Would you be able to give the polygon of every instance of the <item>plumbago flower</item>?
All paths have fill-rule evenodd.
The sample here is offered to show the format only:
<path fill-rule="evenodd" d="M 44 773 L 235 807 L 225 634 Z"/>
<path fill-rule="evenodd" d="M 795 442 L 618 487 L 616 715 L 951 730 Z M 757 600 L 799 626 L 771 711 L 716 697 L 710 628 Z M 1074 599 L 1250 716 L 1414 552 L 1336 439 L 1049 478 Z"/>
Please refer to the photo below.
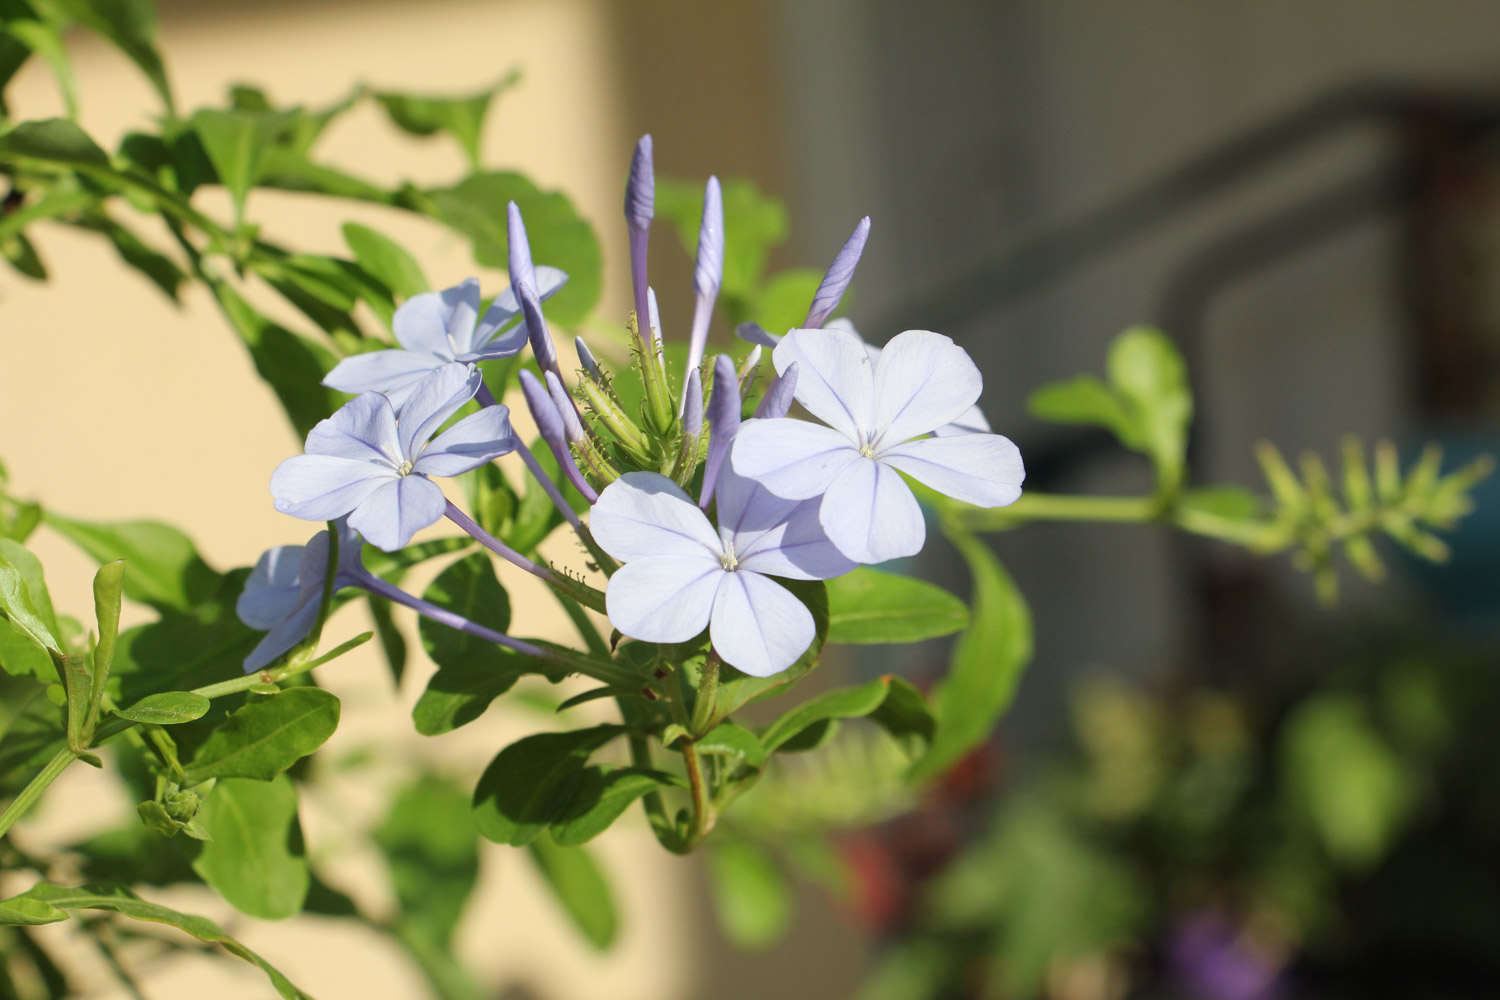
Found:
<path fill-rule="evenodd" d="M 277 546 L 262 553 L 236 602 L 236 614 L 248 627 L 268 632 L 243 663 L 247 673 L 263 668 L 292 649 L 306 637 L 314 626 L 321 608 L 329 553 L 329 532 L 324 530 L 314 535 L 306 544 Z M 345 522 L 340 520 L 338 562 L 333 591 L 357 584 L 364 571 L 360 561 L 361 539 Z"/>
<path fill-rule="evenodd" d="M 440 292 L 426 292 L 411 297 L 396 310 L 391 325 L 400 348 L 369 352 L 345 358 L 328 373 L 322 384 L 349 393 L 384 391 L 398 409 L 424 377 L 444 365 L 455 362 L 470 364 L 516 355 L 527 343 L 527 331 L 520 319 L 522 309 L 514 291 L 507 287 L 480 318 L 480 284 L 472 278 Z M 534 267 L 535 291 L 540 301 L 551 297 L 565 285 L 569 277 L 558 268 Z"/>
<path fill-rule="evenodd" d="M 608 617 L 623 634 L 649 642 L 682 642 L 708 628 L 713 647 L 724 661 L 749 675 L 765 677 L 789 668 L 813 642 L 816 628 L 811 614 L 798 598 L 772 579 L 825 580 L 848 573 L 855 565 L 832 545 L 817 521 L 817 504 L 784 500 L 725 467 L 717 481 L 717 528 L 693 500 L 666 476 L 648 472 L 629 472 L 603 490 L 589 517 L 595 539 L 612 556 L 625 563 L 611 579 L 606 594 Z"/>
<path fill-rule="evenodd" d="M 906 331 L 889 342 L 874 365 L 857 335 L 842 329 L 794 330 L 782 338 L 772 355 L 778 374 L 797 363 L 796 400 L 828 427 L 785 418 L 750 420 L 740 429 L 730 456 L 735 471 L 759 482 L 772 493 L 793 500 L 819 498 L 819 521 L 841 553 L 861 563 L 875 563 L 919 552 L 925 540 L 925 523 L 915 496 L 898 473 L 903 472 L 944 495 L 983 507 L 1003 506 L 1018 499 L 1024 471 L 1018 449 L 1006 437 L 985 433 L 925 437 L 965 413 L 983 389 L 980 373 L 967 354 L 948 337 L 927 331 Z"/>
<path fill-rule="evenodd" d="M 398 412 L 388 396 L 375 392 L 362 393 L 312 429 L 306 441 L 305 454 L 285 460 L 272 474 L 270 487 L 277 511 L 310 520 L 329 520 L 347 515 L 351 526 L 376 546 L 388 551 L 404 547 L 416 531 L 437 521 L 450 508 L 440 488 L 429 477 L 456 477 L 519 447 L 505 405 L 488 406 L 461 420 L 433 440 L 436 430 L 476 395 L 482 379 L 473 365 L 454 363 L 435 369 L 418 383 Z"/>

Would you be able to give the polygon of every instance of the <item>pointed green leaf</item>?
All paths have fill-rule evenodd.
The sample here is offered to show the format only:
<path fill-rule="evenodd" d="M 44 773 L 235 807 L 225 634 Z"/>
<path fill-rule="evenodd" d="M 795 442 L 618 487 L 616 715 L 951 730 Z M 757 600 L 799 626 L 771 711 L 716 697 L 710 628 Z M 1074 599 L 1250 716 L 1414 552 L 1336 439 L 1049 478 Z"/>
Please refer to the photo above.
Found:
<path fill-rule="evenodd" d="M 662 772 L 633 768 L 610 769 L 591 767 L 586 770 L 575 794 L 574 803 L 562 810 L 567 817 L 551 826 L 551 837 L 558 846 L 574 846 L 588 842 L 606 830 L 638 799 L 645 795 L 677 784 L 678 780 Z"/>
<path fill-rule="evenodd" d="M 197 813 L 196 820 L 212 839 L 203 843 L 192 868 L 238 910 L 263 919 L 283 919 L 299 912 L 306 897 L 310 881 L 297 814 L 298 799 L 295 784 L 283 774 L 270 782 L 231 777 L 218 782 Z"/>
<path fill-rule="evenodd" d="M 202 717 L 211 708 L 211 702 L 206 698 L 192 692 L 177 691 L 149 695 L 126 708 L 118 710 L 114 713 L 122 718 L 143 724 L 170 725 L 186 723 Z"/>
<path fill-rule="evenodd" d="M 880 678 L 863 685 L 827 692 L 811 699 L 788 712 L 767 727 L 759 736 L 767 754 L 773 753 L 794 737 L 816 724 L 827 720 L 865 716 L 876 710 L 886 699 L 888 691 L 888 678 Z"/>
<path fill-rule="evenodd" d="M 160 609 L 188 610 L 208 600 L 221 585 L 223 577 L 204 562 L 190 539 L 177 528 L 151 521 L 93 522 L 70 519 L 49 511 L 46 515 L 47 523 L 67 537 L 100 563 L 125 559 L 123 590 L 125 596 Z"/>
<path fill-rule="evenodd" d="M 512 71 L 489 88 L 470 96 L 460 98 L 420 96 L 390 92 L 376 92 L 375 98 L 396 126 L 410 134 L 425 137 L 444 131 L 457 139 L 465 151 L 471 166 L 477 167 L 480 161 L 480 147 L 484 123 L 492 102 L 496 95 L 517 83 L 521 77 L 518 71 Z"/>
<path fill-rule="evenodd" d="M 37 925 L 51 923 L 67 919 L 68 913 L 40 900 L 22 896 L 0 902 L 0 926 Z"/>
<path fill-rule="evenodd" d="M 594 947 L 601 950 L 606 949 L 613 943 L 618 925 L 618 918 L 608 883 L 598 864 L 584 847 L 560 847 L 546 837 L 541 837 L 529 843 L 530 856 L 568 915 Z"/>
<path fill-rule="evenodd" d="M 340 703 L 336 696 L 319 688 L 301 687 L 289 689 L 268 697 L 252 700 L 221 723 L 199 749 L 186 771 L 192 781 L 201 781 L 211 778 L 241 777 L 268 781 L 323 744 L 336 729 L 340 713 Z"/>
<path fill-rule="evenodd" d="M 768 947 L 782 937 L 790 923 L 794 905 L 785 877 L 769 855 L 754 845 L 741 841 L 717 842 L 708 852 L 708 871 L 714 909 L 719 925 L 729 939 L 740 947 L 754 951 Z"/>
<path fill-rule="evenodd" d="M 429 286 L 420 266 L 408 252 L 393 240 L 370 228 L 354 223 L 346 223 L 342 230 L 344 239 L 360 266 L 386 285 L 394 293 L 404 299 L 428 290 Z"/>
<path fill-rule="evenodd" d="M 914 642 L 959 632 L 969 624 L 969 610 L 962 601 L 942 588 L 924 581 L 862 567 L 844 576 L 827 582 L 829 605 L 829 625 L 828 642 L 853 644 Z"/>
<path fill-rule="evenodd" d="M 591 753 L 625 731 L 622 726 L 604 725 L 578 731 L 535 734 L 507 746 L 494 758 L 476 785 L 473 801 L 475 822 L 480 834 L 493 841 L 520 847 L 534 841 L 548 825 L 558 820 L 571 805 L 576 808 L 575 795 L 584 778 L 584 768 Z"/>
<path fill-rule="evenodd" d="M 1141 429 L 1143 441 L 1139 447 L 1150 455 L 1156 466 L 1162 489 L 1175 490 L 1182 481 L 1188 431 L 1193 407 L 1184 360 L 1175 344 L 1161 331 L 1144 327 L 1132 327 L 1117 337 L 1108 353 L 1107 370 L 1111 382 L 1132 415 L 1132 423 Z"/>
<path fill-rule="evenodd" d="M 931 698 L 938 723 L 929 752 L 912 767 L 912 780 L 925 780 L 941 773 L 988 738 L 994 726 L 1011 704 L 1021 672 L 1031 659 L 1033 644 L 1030 612 L 1023 596 L 985 541 L 969 533 L 949 529 L 949 536 L 968 564 L 973 578 L 973 622 L 954 647 L 949 674 Z"/>
<path fill-rule="evenodd" d="M 39 605 L 40 601 L 34 596 L 22 567 L 28 565 L 23 561 L 20 567 L 11 559 L 17 555 L 14 549 L 7 548 L 16 544 L 7 540 L 0 540 L 0 610 L 13 626 L 39 645 L 50 650 L 61 651 L 60 643 L 54 633 L 55 626 L 50 628 Z"/>
<path fill-rule="evenodd" d="M 152 83 L 169 114 L 173 111 L 174 105 L 163 62 L 155 46 L 156 21 L 156 6 L 149 0 L 53 0 L 79 22 L 109 40 L 137 65 Z"/>
<path fill-rule="evenodd" d="M 106 169 L 110 166 L 108 155 L 75 123 L 62 119 L 49 119 L 20 123 L 0 137 L 0 160 L 38 161 L 83 168 Z"/>
<path fill-rule="evenodd" d="M 266 974 L 279 995 L 286 1000 L 313 1000 L 298 989 L 277 970 L 236 940 L 228 936 L 215 924 L 206 918 L 185 914 L 142 900 L 132 891 L 124 886 L 107 883 L 91 883 L 75 887 L 66 887 L 44 882 L 36 885 L 30 891 L 5 902 L 17 903 L 23 900 L 43 904 L 61 910 L 94 909 L 115 912 L 131 919 L 169 925 L 207 943 L 220 945 L 232 954 L 257 966 Z"/>
<path fill-rule="evenodd" d="M 8 562 L 20 575 L 24 588 L 24 596 L 28 597 L 41 623 L 52 636 L 61 641 L 62 631 L 45 582 L 44 571 L 40 561 L 35 555 L 19 543 L 9 539 L 0 539 L 0 558 Z"/>
<path fill-rule="evenodd" d="M 265 112 L 201 109 L 191 117 L 191 124 L 216 172 L 221 183 L 228 191 L 238 211 L 242 209 L 249 191 L 260 177 L 266 151 L 289 128 L 296 116 L 296 111 Z"/>
<path fill-rule="evenodd" d="M 1027 411 L 1036 418 L 1055 423 L 1101 427 L 1109 431 L 1128 447 L 1135 449 L 1143 446 L 1143 433 L 1114 391 L 1095 376 L 1084 374 L 1070 379 L 1044 385 L 1033 392 L 1027 400 Z"/>
<path fill-rule="evenodd" d="M 767 750 L 760 738 L 750 731 L 732 722 L 724 722 L 717 726 L 696 743 L 697 751 L 701 754 L 730 757 L 755 768 L 764 766 L 767 756 Z"/>
<path fill-rule="evenodd" d="M 445 947 L 455 931 L 479 872 L 478 842 L 470 813 L 470 797 L 452 783 L 427 775 L 398 793 L 374 838 L 385 857 L 397 898 L 400 924 Z"/>

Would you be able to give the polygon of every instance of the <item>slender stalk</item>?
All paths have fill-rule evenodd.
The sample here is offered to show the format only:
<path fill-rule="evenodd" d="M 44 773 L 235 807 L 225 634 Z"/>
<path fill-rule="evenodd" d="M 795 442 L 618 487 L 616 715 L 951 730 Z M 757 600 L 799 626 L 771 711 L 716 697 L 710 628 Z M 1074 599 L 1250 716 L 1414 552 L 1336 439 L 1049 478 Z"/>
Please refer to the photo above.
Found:
<path fill-rule="evenodd" d="M 381 597 L 409 608 L 424 616 L 447 626 L 520 653 L 544 659 L 550 658 L 546 652 L 539 647 L 487 628 L 449 610 L 410 594 L 371 574 L 358 582 L 363 588 Z"/>
<path fill-rule="evenodd" d="M 690 731 L 694 739 L 700 738 L 711 728 L 717 711 L 718 693 L 721 661 L 717 653 L 711 649 L 703 666 L 691 720 Z"/>
<path fill-rule="evenodd" d="M 550 583 L 553 576 L 551 571 L 520 554 L 491 535 L 449 500 L 446 507 L 446 516 L 482 545 L 523 570 Z"/>
<path fill-rule="evenodd" d="M 4 836 L 19 818 L 31 808 L 45 790 L 72 762 L 78 758 L 79 754 L 65 747 L 57 752 L 44 768 L 19 794 L 0 815 L 0 836 Z"/>
<path fill-rule="evenodd" d="M 695 744 L 690 741 L 683 741 L 682 752 L 689 781 L 692 806 L 691 824 L 684 845 L 683 854 L 695 847 L 714 826 L 716 818 L 712 811 L 706 777 L 703 772 L 702 762 L 696 750 Z"/>
<path fill-rule="evenodd" d="M 523 444 L 515 450 L 532 476 L 550 499 L 556 509 L 575 530 L 582 529 L 581 521 L 550 477 L 546 474 L 529 448 Z M 491 406 L 500 405 L 488 387 L 482 381 L 476 397 L 482 406 Z"/>

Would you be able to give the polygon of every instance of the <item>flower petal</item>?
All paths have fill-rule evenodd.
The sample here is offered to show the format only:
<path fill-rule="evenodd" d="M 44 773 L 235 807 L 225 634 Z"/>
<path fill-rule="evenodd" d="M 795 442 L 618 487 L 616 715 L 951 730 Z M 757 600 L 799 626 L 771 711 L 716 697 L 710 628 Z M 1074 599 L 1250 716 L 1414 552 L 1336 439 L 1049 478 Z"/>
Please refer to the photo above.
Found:
<path fill-rule="evenodd" d="M 708 623 L 720 579 L 728 574 L 709 553 L 699 550 L 696 554 L 666 555 L 637 559 L 622 566 L 610 579 L 606 593 L 606 609 L 610 623 L 628 637 L 651 642 L 679 642 L 688 640 L 700 633 Z"/>
<path fill-rule="evenodd" d="M 972 433 L 911 441 L 880 453 L 880 460 L 904 472 L 940 493 L 962 501 L 984 507 L 995 507 L 1013 503 L 1020 495 L 1025 472 L 1019 449 L 1008 439 L 996 434 Z"/>
<path fill-rule="evenodd" d="M 853 570 L 857 564 L 840 552 L 829 538 L 819 519 L 820 499 L 799 502 L 776 526 L 758 535 L 742 540 L 736 547 L 740 569 L 773 576 L 806 580 L 825 580 L 840 576 Z"/>
<path fill-rule="evenodd" d="M 921 510 L 911 490 L 894 469 L 869 459 L 863 459 L 834 480 L 824 495 L 819 510 L 819 521 L 834 545 L 847 557 L 859 563 L 872 564 L 918 553 L 925 540 L 925 524 Z"/>
<path fill-rule="evenodd" d="M 302 519 L 324 521 L 348 514 L 361 504 L 383 484 L 393 481 L 398 476 L 394 469 L 366 461 L 323 455 L 298 455 L 283 461 L 272 474 L 270 488 L 276 510 Z"/>
<path fill-rule="evenodd" d="M 287 617 L 275 625 L 245 659 L 243 664 L 244 672 L 250 673 L 263 668 L 292 649 L 308 635 L 316 621 L 322 601 L 316 600 L 298 602 Z"/>
<path fill-rule="evenodd" d="M 375 463 L 392 470 L 402 461 L 395 412 L 388 398 L 378 392 L 366 392 L 344 404 L 330 417 L 321 421 L 309 432 L 305 445 L 306 454 L 328 456 Z"/>
<path fill-rule="evenodd" d="M 985 433 L 991 433 L 990 424 L 977 404 L 967 410 L 953 421 L 933 430 L 934 436 L 941 437 L 957 436 L 962 434 Z"/>
<path fill-rule="evenodd" d="M 413 471 L 431 476 L 451 477 L 481 466 L 499 456 L 515 450 L 520 445 L 509 421 L 508 407 L 502 404 L 484 408 L 458 421 L 426 446 L 414 463 Z"/>
<path fill-rule="evenodd" d="M 480 322 L 474 343 L 480 343 L 480 335 L 498 328 L 512 317 L 520 314 L 521 308 L 512 286 L 506 286 L 496 297 Z M 534 287 L 539 301 L 545 302 L 563 288 L 569 280 L 567 273 L 558 268 L 547 266 L 534 266 Z"/>
<path fill-rule="evenodd" d="M 370 391 L 384 392 L 391 396 L 393 406 L 397 407 L 418 381 L 443 362 L 430 354 L 396 349 L 369 352 L 348 357 L 339 362 L 324 378 L 322 384 L 344 392 L 359 393 Z M 395 398 L 398 391 L 401 398 Z"/>
<path fill-rule="evenodd" d="M 749 343 L 767 348 L 775 348 L 782 339 L 781 335 L 773 334 L 766 330 L 757 323 L 751 322 L 747 322 L 737 325 L 735 332 L 737 337 Z"/>
<path fill-rule="evenodd" d="M 962 415 L 978 399 L 982 389 L 982 377 L 967 353 L 946 336 L 928 331 L 911 330 L 899 334 L 884 346 L 875 375 L 877 447 L 891 446 L 930 432 Z"/>
<path fill-rule="evenodd" d="M 736 553 L 742 552 L 754 538 L 782 523 L 799 502 L 776 496 L 758 482 L 739 474 L 731 467 L 726 467 L 720 474 L 716 496 L 717 500 L 716 516 L 720 538 L 734 545 Z"/>
<path fill-rule="evenodd" d="M 804 499 L 816 496 L 825 491 L 834 478 L 860 458 L 857 447 L 840 431 L 808 422 L 786 418 L 747 420 L 740 428 L 731 451 L 731 465 L 740 475 L 756 480 L 775 495 L 791 499 Z"/>
<path fill-rule="evenodd" d="M 589 513 L 589 528 L 598 544 L 611 556 L 624 562 L 662 556 L 704 556 L 717 565 L 723 550 L 718 536 L 702 511 L 672 480 L 655 472 L 632 472 L 622 476 L 603 491 Z"/>
<path fill-rule="evenodd" d="M 300 592 L 298 577 L 304 545 L 285 545 L 271 548 L 262 554 L 246 581 L 236 604 L 236 614 L 247 626 L 259 630 L 269 629 L 285 618 L 295 606 Z"/>
<path fill-rule="evenodd" d="M 397 418 L 401 455 L 408 460 L 415 460 L 430 437 L 442 424 L 476 394 L 482 378 L 474 365 L 453 362 L 436 369 L 418 384 L 402 408 Z"/>
<path fill-rule="evenodd" d="M 872 439 L 875 426 L 875 392 L 874 371 L 863 343 L 858 336 L 846 330 L 817 330 L 795 329 L 783 337 L 773 353 L 774 367 L 779 375 L 794 361 L 800 364 L 795 397 L 808 411 L 858 444 Z"/>
<path fill-rule="evenodd" d="M 439 292 L 424 292 L 410 298 L 397 309 L 393 317 L 393 332 L 401 346 L 412 351 L 430 353 L 444 360 L 452 360 L 457 354 L 470 349 L 478 313 L 479 285 L 477 279 L 470 278 L 461 284 Z"/>
<path fill-rule="evenodd" d="M 812 614 L 792 593 L 770 579 L 755 572 L 740 571 L 725 574 L 714 600 L 710 630 L 713 647 L 725 661 L 744 673 L 765 678 L 787 669 L 806 651 L 817 633 Z"/>
<path fill-rule="evenodd" d="M 408 475 L 382 484 L 350 515 L 348 523 L 372 544 L 388 552 L 405 547 L 415 532 L 434 523 L 442 517 L 448 503 L 439 486 L 421 475 Z"/>

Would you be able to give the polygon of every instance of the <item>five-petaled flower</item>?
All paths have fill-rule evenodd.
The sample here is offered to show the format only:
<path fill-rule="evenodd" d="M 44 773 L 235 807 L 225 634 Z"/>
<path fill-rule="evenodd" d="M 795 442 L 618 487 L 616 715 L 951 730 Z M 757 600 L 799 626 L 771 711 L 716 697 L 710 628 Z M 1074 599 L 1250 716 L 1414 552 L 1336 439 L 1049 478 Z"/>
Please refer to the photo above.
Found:
<path fill-rule="evenodd" d="M 414 387 L 399 413 L 385 394 L 364 392 L 313 428 L 306 441 L 305 454 L 285 460 L 273 473 L 270 486 L 277 511 L 310 520 L 331 520 L 348 514 L 350 525 L 377 547 L 389 551 L 404 547 L 416 531 L 441 519 L 448 505 L 442 491 L 428 476 L 452 477 L 483 465 L 519 447 L 505 405 L 489 406 L 469 415 L 432 440 L 433 433 L 476 394 L 481 378 L 474 365 L 454 363 L 437 368 Z"/>
<path fill-rule="evenodd" d="M 601 547 L 624 564 L 610 580 L 605 599 L 610 620 L 625 636 L 652 642 L 681 642 L 695 637 L 707 626 L 714 649 L 725 662 L 750 675 L 768 676 L 789 668 L 815 639 L 814 618 L 800 600 L 770 577 L 815 581 L 840 576 L 855 567 L 830 542 L 818 524 L 816 504 L 780 499 L 726 467 L 720 472 L 716 488 L 718 528 L 689 497 L 666 476 L 648 472 L 627 473 L 604 490 L 590 515 L 590 528 Z"/>
<path fill-rule="evenodd" d="M 273 547 L 262 554 L 248 578 L 236 603 L 236 614 L 248 627 L 268 632 L 243 662 L 246 673 L 265 667 L 290 650 L 305 638 L 314 626 L 321 608 L 328 561 L 329 533 L 324 529 L 315 534 L 306 545 L 288 545 Z M 355 584 L 364 573 L 360 557 L 363 541 L 342 520 L 339 524 L 339 549 L 334 591 Z"/>
<path fill-rule="evenodd" d="M 928 331 L 905 331 L 889 341 L 875 365 L 859 336 L 845 329 L 793 330 L 780 340 L 772 356 L 778 374 L 794 362 L 798 363 L 795 399 L 829 427 L 786 418 L 750 420 L 740 430 L 731 454 L 735 471 L 760 483 L 773 494 L 793 500 L 819 498 L 819 521 L 840 552 L 859 563 L 875 563 L 919 552 L 926 538 L 922 511 L 899 471 L 950 497 L 988 508 L 1013 503 L 1019 496 L 1024 473 L 1020 453 L 1009 439 L 988 432 L 926 437 L 966 413 L 980 395 L 983 379 L 970 357 L 948 337 Z"/>
<path fill-rule="evenodd" d="M 508 287 L 498 295 L 481 319 L 479 314 L 480 288 L 478 280 L 472 278 L 440 292 L 426 292 L 411 297 L 396 310 L 391 325 L 400 348 L 361 353 L 345 358 L 328 373 L 322 384 L 346 392 L 382 391 L 391 397 L 392 405 L 399 408 L 423 378 L 444 364 L 481 362 L 516 355 L 527 343 L 528 335 L 514 291 Z M 535 267 L 538 300 L 546 300 L 563 287 L 569 276 L 553 267 Z"/>

